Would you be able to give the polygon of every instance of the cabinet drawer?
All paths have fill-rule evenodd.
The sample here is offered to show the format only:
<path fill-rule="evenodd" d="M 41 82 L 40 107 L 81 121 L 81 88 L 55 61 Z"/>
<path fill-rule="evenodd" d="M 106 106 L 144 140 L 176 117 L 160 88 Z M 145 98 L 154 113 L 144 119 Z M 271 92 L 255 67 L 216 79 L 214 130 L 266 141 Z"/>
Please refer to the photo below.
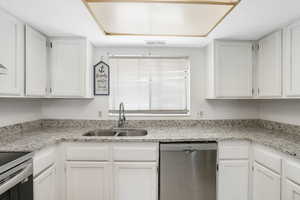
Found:
<path fill-rule="evenodd" d="M 104 144 L 94 143 L 95 144 L 89 143 L 85 143 L 87 144 L 67 144 L 66 147 L 66 160 L 71 161 L 106 161 L 110 160 L 110 148 L 108 144 Z"/>
<path fill-rule="evenodd" d="M 286 177 L 287 178 L 296 183 L 300 185 L 300 164 L 292 161 L 286 161 L 285 167 L 285 171 Z"/>
<path fill-rule="evenodd" d="M 254 147 L 254 160 L 259 163 L 265 167 L 266 167 L 280 174 L 281 174 L 281 157 L 274 152 L 271 152 L 270 150 L 258 147 Z"/>
<path fill-rule="evenodd" d="M 125 144 L 114 144 L 112 148 L 113 148 L 113 160 L 116 161 L 157 161 L 158 159 L 158 144 L 149 143 L 139 144 L 134 144 L 129 143 Z"/>
<path fill-rule="evenodd" d="M 250 142 L 246 141 L 224 141 L 219 143 L 219 159 L 248 159 L 249 157 L 249 148 Z"/>
<path fill-rule="evenodd" d="M 44 149 L 36 153 L 33 158 L 33 162 L 34 168 L 33 172 L 34 176 L 38 175 L 39 174 L 43 171 L 49 167 L 53 164 L 55 163 L 55 147 L 50 147 L 45 149 Z"/>

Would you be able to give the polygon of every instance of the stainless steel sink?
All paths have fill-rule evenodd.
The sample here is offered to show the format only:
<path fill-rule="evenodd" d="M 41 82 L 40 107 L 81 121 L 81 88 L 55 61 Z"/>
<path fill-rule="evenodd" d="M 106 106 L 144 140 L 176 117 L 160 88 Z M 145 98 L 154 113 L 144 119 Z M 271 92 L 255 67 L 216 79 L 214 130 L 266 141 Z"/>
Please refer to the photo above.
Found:
<path fill-rule="evenodd" d="M 83 136 L 96 136 L 100 137 L 114 136 L 118 136 L 122 137 L 127 136 L 145 136 L 149 133 L 147 133 L 147 130 L 143 129 L 135 129 L 119 128 L 115 128 L 113 129 L 99 129 L 87 132 L 88 133 L 83 134 Z"/>
<path fill-rule="evenodd" d="M 117 131 L 112 129 L 98 129 L 96 130 L 90 131 L 82 135 L 85 136 L 115 136 L 117 133 Z"/>
<path fill-rule="evenodd" d="M 146 132 L 148 131 L 144 129 L 114 129 L 117 130 L 118 134 L 117 132 L 117 136 L 145 136 L 149 133 Z"/>

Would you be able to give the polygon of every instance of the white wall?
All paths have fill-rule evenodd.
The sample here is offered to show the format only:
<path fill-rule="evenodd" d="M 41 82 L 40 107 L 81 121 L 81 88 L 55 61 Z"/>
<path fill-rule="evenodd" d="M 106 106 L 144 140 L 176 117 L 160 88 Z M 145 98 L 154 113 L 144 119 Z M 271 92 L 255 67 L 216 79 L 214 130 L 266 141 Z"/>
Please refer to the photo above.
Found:
<path fill-rule="evenodd" d="M 199 48 L 96 48 L 94 63 L 98 62 L 102 56 L 106 60 L 108 54 L 120 55 L 129 54 L 142 55 L 140 54 L 147 55 L 150 51 L 152 55 L 177 56 L 189 56 L 191 63 L 191 115 L 187 117 L 139 117 L 138 119 L 227 119 L 250 118 L 258 118 L 259 114 L 258 105 L 257 101 L 237 100 L 205 100 L 205 76 L 206 78 L 205 69 L 204 50 Z M 77 119 L 114 119 L 108 115 L 108 97 L 105 97 L 97 97 L 93 100 L 51 100 L 43 101 L 42 106 L 42 114 L 43 118 Z M 198 115 L 199 111 L 203 111 L 203 117 Z M 98 117 L 98 111 L 101 111 L 102 117 Z M 137 119 L 132 117 L 127 117 L 131 119 Z"/>
<path fill-rule="evenodd" d="M 260 118 L 262 119 L 292 124 L 296 125 L 300 125 L 300 100 L 265 100 L 260 103 Z"/>
<path fill-rule="evenodd" d="M 0 127 L 17 123 L 29 121 L 36 120 L 41 118 L 41 104 L 39 100 L 14 99 L 0 99 Z"/>

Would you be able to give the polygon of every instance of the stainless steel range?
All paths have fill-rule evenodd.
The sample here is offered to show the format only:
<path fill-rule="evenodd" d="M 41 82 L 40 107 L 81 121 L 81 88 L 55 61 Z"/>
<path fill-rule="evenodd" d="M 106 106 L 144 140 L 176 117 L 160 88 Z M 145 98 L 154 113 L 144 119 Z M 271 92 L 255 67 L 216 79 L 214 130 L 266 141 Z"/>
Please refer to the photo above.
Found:
<path fill-rule="evenodd" d="M 0 152 L 0 200 L 33 200 L 33 167 L 32 158 L 33 154 L 28 152 Z"/>

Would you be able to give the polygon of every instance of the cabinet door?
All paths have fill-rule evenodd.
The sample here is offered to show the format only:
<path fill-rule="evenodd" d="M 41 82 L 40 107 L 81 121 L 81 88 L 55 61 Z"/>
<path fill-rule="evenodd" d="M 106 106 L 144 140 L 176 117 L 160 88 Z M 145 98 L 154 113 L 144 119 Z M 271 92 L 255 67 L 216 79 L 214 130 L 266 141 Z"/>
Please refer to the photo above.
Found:
<path fill-rule="evenodd" d="M 22 75 L 24 68 L 24 58 L 23 54 L 24 50 L 23 37 L 23 25 L 14 18 L 1 11 L 0 12 L 0 25 L 1 29 L 0 34 L 0 95 L 11 96 L 18 95 L 22 94 L 21 86 L 22 80 Z"/>
<path fill-rule="evenodd" d="M 55 165 L 54 165 L 42 173 L 34 179 L 34 200 L 56 200 L 56 191 L 55 186 L 56 186 L 55 182 L 56 170 Z"/>
<path fill-rule="evenodd" d="M 85 41 L 81 39 L 53 39 L 51 42 L 52 44 L 50 60 L 51 81 L 51 95 L 59 97 L 80 97 L 84 96 L 85 84 L 84 85 L 86 73 L 86 54 Z"/>
<path fill-rule="evenodd" d="M 158 195 L 157 189 L 158 185 L 157 174 L 157 163 L 140 163 L 133 162 L 129 163 L 114 163 L 114 200 L 156 200 Z"/>
<path fill-rule="evenodd" d="M 47 48 L 46 46 L 47 40 L 45 36 L 28 26 L 26 26 L 26 95 L 31 96 L 46 96 L 47 78 Z"/>
<path fill-rule="evenodd" d="M 280 97 L 282 94 L 282 31 L 278 31 L 266 37 L 259 41 L 258 60 L 258 96 L 265 97 Z"/>
<path fill-rule="evenodd" d="M 285 194 L 284 200 L 300 200 L 300 186 L 288 180 L 286 180 L 284 195 Z"/>
<path fill-rule="evenodd" d="M 281 190 L 281 186 L 280 175 L 279 175 L 264 167 L 259 164 L 255 163 L 254 162 L 253 182 L 253 200 L 264 200 L 269 199 L 276 200 L 280 200 Z"/>
<path fill-rule="evenodd" d="M 252 69 L 253 71 L 252 62 L 253 58 L 252 53 L 252 43 L 248 42 L 234 42 L 216 41 L 215 46 L 215 81 L 216 87 L 215 89 L 216 97 L 225 98 L 244 98 L 252 96 Z"/>
<path fill-rule="evenodd" d="M 94 162 L 66 162 L 66 173 L 67 195 L 67 200 L 110 200 L 110 186 L 111 168 L 108 163 Z"/>
<path fill-rule="evenodd" d="M 223 161 L 219 161 L 218 182 L 218 200 L 247 200 L 248 198 L 249 182 L 249 162 L 246 160 L 221 160 Z"/>
<path fill-rule="evenodd" d="M 286 95 L 292 97 L 300 97 L 300 22 L 287 27 L 285 37 L 286 35 L 286 49 L 285 47 L 286 54 L 286 59 L 285 61 L 287 69 L 286 68 L 287 73 L 286 78 Z"/>

